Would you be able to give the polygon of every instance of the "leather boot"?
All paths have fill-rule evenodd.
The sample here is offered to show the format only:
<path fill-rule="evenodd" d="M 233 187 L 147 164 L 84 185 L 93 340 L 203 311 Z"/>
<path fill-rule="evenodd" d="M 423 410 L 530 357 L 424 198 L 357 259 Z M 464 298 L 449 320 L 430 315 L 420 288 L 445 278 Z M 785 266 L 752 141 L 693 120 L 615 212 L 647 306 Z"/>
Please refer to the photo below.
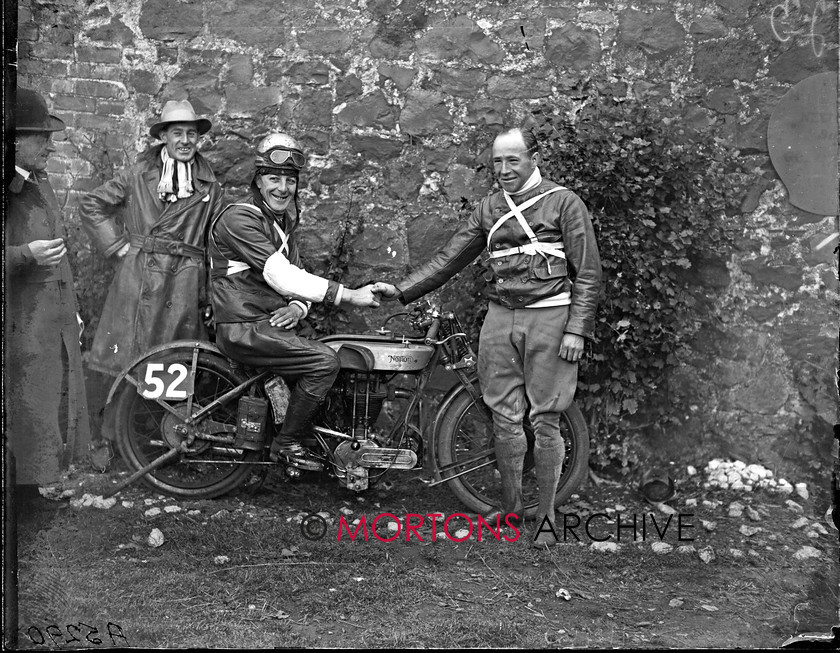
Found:
<path fill-rule="evenodd" d="M 299 458 L 305 456 L 305 451 L 299 441 L 310 434 L 314 417 L 321 399 L 297 388 L 290 395 L 288 408 L 280 431 L 272 442 L 268 458 L 276 462 L 279 458 Z"/>
<path fill-rule="evenodd" d="M 535 527 L 531 541 L 531 546 L 538 548 L 545 546 L 553 546 L 557 543 L 555 519 L 555 497 L 562 470 L 562 466 L 565 455 L 565 445 L 562 441 L 556 447 L 546 448 L 535 445 L 534 454 L 535 473 L 537 478 L 539 502 L 536 517 Z M 554 532 L 549 531 L 547 527 L 541 528 L 546 516 Z"/>
<path fill-rule="evenodd" d="M 524 510 L 522 494 L 522 478 L 525 453 L 527 449 L 527 440 L 523 437 L 518 439 L 495 440 L 496 465 L 501 477 L 501 504 L 499 508 L 495 509 L 483 516 L 486 522 L 492 525 L 498 518 L 501 525 L 505 524 L 506 515 L 513 514 L 518 516 L 513 522 L 520 523 L 524 516 Z"/>

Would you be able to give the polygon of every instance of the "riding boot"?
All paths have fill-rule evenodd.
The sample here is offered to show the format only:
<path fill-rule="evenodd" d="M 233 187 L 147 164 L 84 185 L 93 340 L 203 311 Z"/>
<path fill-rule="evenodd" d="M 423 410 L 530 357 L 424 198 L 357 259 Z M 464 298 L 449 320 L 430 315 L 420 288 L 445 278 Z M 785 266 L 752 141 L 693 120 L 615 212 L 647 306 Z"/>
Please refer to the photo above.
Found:
<path fill-rule="evenodd" d="M 485 521 L 489 524 L 499 519 L 499 523 L 504 524 L 508 513 L 518 516 L 510 520 L 518 524 L 524 517 L 524 510 L 522 494 L 522 478 L 525 453 L 527 449 L 527 441 L 523 438 L 500 440 L 495 440 L 496 465 L 501 477 L 501 506 L 484 516 Z"/>
<path fill-rule="evenodd" d="M 289 405 L 280 430 L 272 442 L 269 454 L 271 460 L 276 461 L 280 458 L 287 458 L 302 457 L 305 452 L 299 441 L 311 433 L 312 424 L 321 399 L 296 387 L 289 399 Z"/>
<path fill-rule="evenodd" d="M 555 497 L 562 470 L 562 466 L 565 455 L 565 443 L 561 440 L 560 444 L 553 447 L 545 448 L 535 445 L 534 454 L 535 473 L 537 478 L 539 503 L 537 509 L 535 527 L 532 539 L 531 545 L 538 548 L 545 546 L 553 546 L 557 543 L 555 519 Z M 542 525 L 547 516 L 551 528 Z"/>

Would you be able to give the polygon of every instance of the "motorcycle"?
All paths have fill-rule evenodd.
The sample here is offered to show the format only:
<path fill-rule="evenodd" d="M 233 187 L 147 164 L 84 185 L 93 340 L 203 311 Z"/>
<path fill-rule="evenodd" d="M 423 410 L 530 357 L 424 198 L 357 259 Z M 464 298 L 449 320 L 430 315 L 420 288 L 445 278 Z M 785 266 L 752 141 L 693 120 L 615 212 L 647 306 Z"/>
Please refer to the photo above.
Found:
<path fill-rule="evenodd" d="M 281 466 L 289 478 L 299 478 L 305 471 L 325 473 L 335 478 L 340 486 L 361 493 L 391 470 L 414 470 L 432 478 L 419 478 L 430 486 L 445 484 L 468 509 L 481 514 L 500 504 L 500 489 L 495 464 L 491 413 L 482 400 L 475 371 L 476 356 L 456 315 L 422 302 L 407 312 L 392 314 L 372 335 L 340 334 L 320 338 L 338 354 L 341 371 L 321 407 L 311 437 L 304 442 L 305 457 L 271 462 L 268 458 L 269 445 L 283 420 L 290 392 L 280 377 L 267 370 L 247 368 L 226 357 L 211 342 L 183 340 L 156 347 L 133 361 L 112 385 L 106 406 L 113 414 L 113 433 L 119 453 L 133 473 L 110 494 L 114 494 L 139 478 L 156 490 L 179 498 L 200 499 L 215 498 L 244 485 L 259 485 L 270 466 Z M 589 438 L 582 412 L 573 404 L 560 418 L 566 445 L 566 455 L 555 501 L 558 506 L 567 500 L 588 474 Z M 533 518 L 538 502 L 533 460 L 533 432 L 526 419 L 525 428 L 529 444 L 522 480 L 526 518 Z M 438 401 L 427 388 L 431 375 L 440 367 L 453 374 L 457 382 Z M 410 333 L 397 335 L 386 326 L 399 315 L 407 319 Z"/>

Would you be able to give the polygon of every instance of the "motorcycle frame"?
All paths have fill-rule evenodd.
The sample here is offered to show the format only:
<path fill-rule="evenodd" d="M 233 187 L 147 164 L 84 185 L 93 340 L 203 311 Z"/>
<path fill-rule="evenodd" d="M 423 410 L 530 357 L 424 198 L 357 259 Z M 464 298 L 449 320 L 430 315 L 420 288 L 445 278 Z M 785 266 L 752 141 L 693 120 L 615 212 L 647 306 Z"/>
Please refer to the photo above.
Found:
<path fill-rule="evenodd" d="M 443 467 L 439 464 L 437 451 L 441 419 L 459 393 L 465 390 L 478 400 L 481 396 L 472 364 L 452 363 L 444 345 L 454 335 L 465 338 L 464 334 L 453 334 L 439 341 L 435 338 L 441 320 L 455 317 L 450 313 L 436 318 L 426 337 L 402 337 L 402 342 L 434 344 L 435 351 L 427 364 L 418 373 L 398 372 L 416 378 L 414 390 L 395 388 L 395 397 L 406 401 L 382 443 L 386 446 L 402 439 L 410 427 L 411 414 L 417 410 L 417 426 L 423 445 L 423 468 L 431 470 L 433 481 L 422 480 L 430 486 L 435 486 L 494 463 L 495 455 L 493 448 L 475 457 L 475 461 L 484 460 L 481 465 L 460 469 L 474 460 L 457 462 Z M 143 361 L 168 352 L 187 349 L 193 350 L 189 377 L 194 378 L 199 352 L 204 351 L 230 361 L 215 344 L 200 340 L 180 340 L 154 347 L 134 359 L 112 384 L 106 401 L 103 434 L 112 441 L 115 436 L 114 428 L 113 400 L 128 384 L 137 389 L 142 384 L 130 374 Z M 193 393 L 188 396 L 188 417 L 184 422 L 188 427 L 219 406 L 238 399 L 257 383 L 274 375 L 270 370 L 256 370 L 244 381 L 192 415 Z M 431 375 L 439 364 L 456 374 L 459 382 L 447 391 L 430 421 L 427 408 L 424 401 L 426 386 Z M 353 436 L 315 425 L 314 430 L 318 435 L 353 440 Z M 358 342 L 365 342 L 364 334 L 334 334 L 326 338 L 338 339 L 348 336 Z M 168 412 L 176 415 L 180 419 L 184 418 L 163 399 L 152 399 Z M 258 465 L 263 464 L 276 465 L 281 463 L 246 461 L 230 461 L 234 464 Z M 153 463 L 131 476 L 132 480 L 157 466 Z M 215 440 L 230 444 L 226 439 L 204 434 L 201 439 L 211 441 Z M 181 444 L 181 451 L 187 454 L 189 444 Z M 453 469 L 458 469 L 457 474 L 447 475 Z M 464 367 L 470 369 L 472 373 L 465 372 Z M 164 455 L 173 455 L 174 449 Z M 271 443 L 267 436 L 264 443 Z M 329 453 L 331 449 L 321 445 Z"/>

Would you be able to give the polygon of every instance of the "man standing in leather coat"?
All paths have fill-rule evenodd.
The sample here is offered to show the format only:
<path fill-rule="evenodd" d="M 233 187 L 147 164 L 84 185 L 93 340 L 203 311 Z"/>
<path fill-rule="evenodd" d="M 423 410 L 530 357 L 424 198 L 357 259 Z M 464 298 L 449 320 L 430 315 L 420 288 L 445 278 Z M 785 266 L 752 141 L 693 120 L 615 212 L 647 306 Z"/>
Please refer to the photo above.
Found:
<path fill-rule="evenodd" d="M 380 282 L 373 286 L 373 292 L 408 303 L 441 286 L 484 251 L 488 252 L 490 268 L 486 294 L 489 300 L 488 312 L 480 334 L 478 370 L 484 401 L 493 414 L 497 466 L 501 476 L 502 498 L 500 509 L 491 515 L 522 514 L 522 473 L 527 444 L 523 426 L 526 409 L 535 434 L 534 459 L 539 495 L 534 545 L 555 545 L 555 535 L 540 526 L 546 517 L 554 528 L 554 499 L 566 452 L 560 426 L 561 415 L 574 399 L 579 361 L 583 353 L 585 338 L 592 337 L 601 276 L 601 265 L 594 233 L 587 209 L 577 194 L 541 177 L 537 141 L 532 132 L 509 128 L 496 136 L 492 151 L 494 170 L 502 189 L 485 198 L 439 253 L 412 274 L 395 285 Z"/>
<path fill-rule="evenodd" d="M 213 220 L 208 240 L 212 271 L 212 294 L 217 333 L 217 346 L 230 358 L 252 367 L 268 368 L 294 385 L 282 426 L 271 446 L 270 458 L 286 457 L 293 462 L 304 453 L 300 443 L 309 433 L 316 410 L 337 376 L 339 365 L 335 351 L 321 342 L 298 335 L 294 329 L 307 314 L 312 302 L 374 307 L 380 305 L 370 286 L 354 290 L 301 269 L 296 234 L 300 214 L 297 199 L 298 177 L 307 160 L 296 141 L 286 134 L 276 133 L 261 139 L 256 148 L 256 169 L 248 202 L 232 204 Z"/>
<path fill-rule="evenodd" d="M 122 259 L 106 300 L 90 353 L 89 367 L 115 377 L 138 355 L 157 345 L 185 338 L 207 339 L 207 331 L 203 320 L 208 305 L 204 242 L 209 221 L 221 209 L 222 191 L 208 163 L 197 151 L 199 137 L 211 128 L 210 120 L 198 118 L 188 101 L 168 101 L 162 111 L 161 120 L 151 127 L 149 134 L 164 141 L 140 156 L 137 163 L 82 198 L 80 205 L 82 224 L 98 251 Z M 115 217 L 120 209 L 124 229 L 119 228 Z"/>
<path fill-rule="evenodd" d="M 66 235 L 59 206 L 46 173 L 48 157 L 54 150 L 51 133 L 64 130 L 64 122 L 49 113 L 45 100 L 35 91 L 18 87 L 15 108 L 15 173 L 8 184 L 6 198 L 4 263 L 5 267 L 4 362 L 6 434 L 16 463 L 16 499 L 21 507 L 57 507 L 62 504 L 41 499 L 38 488 L 60 481 L 60 471 L 87 452 L 90 435 L 84 375 L 79 342 L 80 328 L 72 273 L 65 242 Z"/>

